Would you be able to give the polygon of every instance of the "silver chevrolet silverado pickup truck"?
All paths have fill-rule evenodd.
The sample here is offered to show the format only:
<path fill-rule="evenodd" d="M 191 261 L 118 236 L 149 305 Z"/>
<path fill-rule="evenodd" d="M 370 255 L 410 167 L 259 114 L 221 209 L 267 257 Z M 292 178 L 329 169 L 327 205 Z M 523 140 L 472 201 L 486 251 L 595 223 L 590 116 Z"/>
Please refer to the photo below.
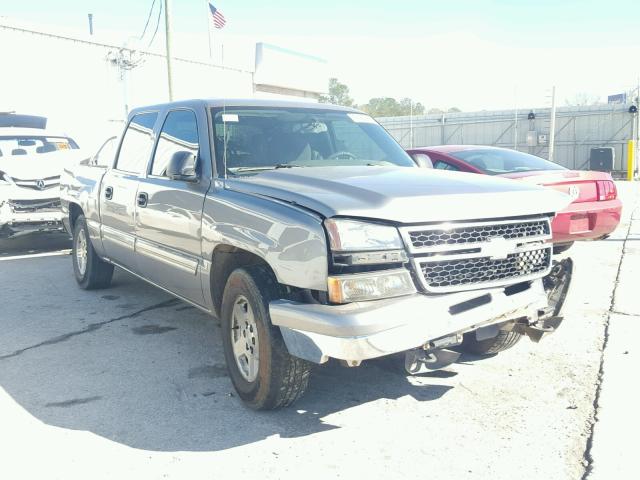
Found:
<path fill-rule="evenodd" d="M 418 168 L 391 136 L 373 119 L 357 110 L 329 105 L 277 101 L 217 99 L 186 101 L 134 109 L 111 162 L 84 162 L 64 171 L 60 184 L 65 227 L 73 234 L 73 268 L 78 284 L 85 289 L 108 287 L 115 265 L 219 318 L 229 375 L 240 397 L 252 408 L 269 409 L 290 405 L 307 387 L 311 364 L 336 359 L 351 367 L 381 355 L 400 360 L 410 373 L 443 366 L 456 360 L 460 349 L 489 354 L 512 346 L 524 334 L 537 341 L 560 324 L 559 310 L 570 279 L 570 262 L 552 262 L 550 219 L 571 200 L 560 193 L 503 179 Z"/>

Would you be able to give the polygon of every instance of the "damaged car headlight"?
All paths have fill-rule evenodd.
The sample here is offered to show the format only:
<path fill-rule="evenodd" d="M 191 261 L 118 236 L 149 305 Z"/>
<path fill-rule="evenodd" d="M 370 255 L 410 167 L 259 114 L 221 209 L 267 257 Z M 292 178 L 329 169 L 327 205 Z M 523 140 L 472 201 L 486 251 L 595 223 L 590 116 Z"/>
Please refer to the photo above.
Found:
<path fill-rule="evenodd" d="M 415 285 L 408 270 L 402 269 L 387 270 L 354 274 L 329 276 L 328 281 L 328 296 L 330 302 L 339 304 L 395 297 L 416 293 Z"/>
<path fill-rule="evenodd" d="M 13 182 L 11 178 L 4 172 L 0 170 L 0 185 L 12 184 Z"/>
<path fill-rule="evenodd" d="M 325 223 L 329 236 L 332 251 L 367 251 L 378 250 L 401 249 L 404 247 L 397 228 L 390 226 L 345 219 L 327 219 Z"/>
<path fill-rule="evenodd" d="M 324 224 L 328 234 L 333 275 L 328 277 L 328 298 L 330 302 L 339 304 L 395 297 L 415 293 L 416 289 L 410 273 L 403 265 L 409 260 L 397 227 L 355 220 L 333 218 L 325 220 Z"/>

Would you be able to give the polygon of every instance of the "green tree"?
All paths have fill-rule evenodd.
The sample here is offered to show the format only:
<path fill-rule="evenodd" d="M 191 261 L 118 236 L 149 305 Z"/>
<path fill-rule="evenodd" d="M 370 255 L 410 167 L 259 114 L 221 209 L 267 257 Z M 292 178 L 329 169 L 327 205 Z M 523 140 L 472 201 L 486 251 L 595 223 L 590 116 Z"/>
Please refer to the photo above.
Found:
<path fill-rule="evenodd" d="M 404 116 L 412 114 L 414 115 L 422 115 L 425 111 L 425 107 L 418 102 L 414 102 L 408 98 L 404 98 L 399 101 L 390 97 L 379 97 L 370 99 L 368 103 L 360 106 L 360 109 L 374 117 L 393 116 Z"/>
<path fill-rule="evenodd" d="M 349 87 L 343 83 L 339 82 L 337 78 L 330 78 L 328 90 L 328 95 L 319 97 L 319 103 L 328 103 L 350 107 L 354 106 L 354 101 L 349 95 Z"/>
<path fill-rule="evenodd" d="M 446 111 L 449 113 L 459 113 L 462 111 L 459 108 L 455 107 L 451 107 Z"/>

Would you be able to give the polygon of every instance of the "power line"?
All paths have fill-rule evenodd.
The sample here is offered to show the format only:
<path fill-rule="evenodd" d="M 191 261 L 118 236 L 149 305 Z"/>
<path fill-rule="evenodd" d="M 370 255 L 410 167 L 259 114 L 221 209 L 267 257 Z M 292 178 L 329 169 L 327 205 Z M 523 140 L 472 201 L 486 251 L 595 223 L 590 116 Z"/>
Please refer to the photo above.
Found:
<path fill-rule="evenodd" d="M 144 28 L 142 33 L 139 37 L 141 41 L 147 30 L 150 20 L 152 13 L 156 3 L 156 0 L 153 0 L 148 14 Z"/>
<path fill-rule="evenodd" d="M 161 15 L 163 10 L 163 1 L 161 0 L 157 18 L 156 25 L 153 35 L 148 45 L 149 48 L 152 44 L 155 38 L 158 31 L 160 20 Z"/>

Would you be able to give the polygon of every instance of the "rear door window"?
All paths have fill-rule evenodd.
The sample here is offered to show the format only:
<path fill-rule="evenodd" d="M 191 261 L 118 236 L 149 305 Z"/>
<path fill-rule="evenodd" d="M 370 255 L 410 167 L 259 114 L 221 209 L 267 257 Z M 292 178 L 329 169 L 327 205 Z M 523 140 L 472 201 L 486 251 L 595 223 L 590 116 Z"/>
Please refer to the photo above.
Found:
<path fill-rule="evenodd" d="M 436 160 L 434 163 L 434 168 L 437 169 L 447 170 L 454 171 L 458 171 L 461 169 L 460 168 L 452 164 L 445 162 L 441 160 Z"/>
<path fill-rule="evenodd" d="M 162 128 L 156 149 L 151 170 L 151 175 L 158 176 L 166 176 L 166 170 L 173 154 L 179 151 L 188 151 L 192 153 L 197 157 L 199 148 L 197 122 L 196 117 L 194 112 L 190 110 L 175 110 L 168 113 Z"/>
<path fill-rule="evenodd" d="M 138 114 L 134 116 L 126 129 L 116 164 L 116 169 L 131 173 L 140 174 L 144 171 L 150 155 L 153 145 L 153 128 L 158 115 L 157 111 Z"/>

